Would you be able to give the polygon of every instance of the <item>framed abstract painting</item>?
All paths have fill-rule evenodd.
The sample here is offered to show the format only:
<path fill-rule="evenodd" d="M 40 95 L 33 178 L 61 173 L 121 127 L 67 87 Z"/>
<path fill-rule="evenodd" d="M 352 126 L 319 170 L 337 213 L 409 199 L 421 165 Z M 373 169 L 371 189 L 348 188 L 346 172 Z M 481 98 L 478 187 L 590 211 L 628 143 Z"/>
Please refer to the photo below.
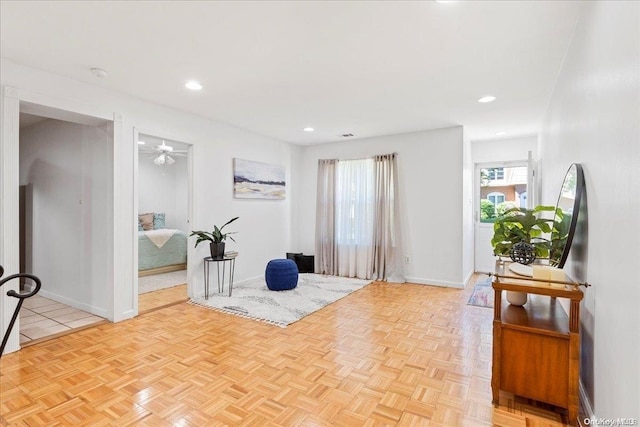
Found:
<path fill-rule="evenodd" d="M 233 158 L 234 190 L 234 197 L 241 199 L 285 199 L 286 193 L 285 170 L 283 166 L 241 159 Z"/>

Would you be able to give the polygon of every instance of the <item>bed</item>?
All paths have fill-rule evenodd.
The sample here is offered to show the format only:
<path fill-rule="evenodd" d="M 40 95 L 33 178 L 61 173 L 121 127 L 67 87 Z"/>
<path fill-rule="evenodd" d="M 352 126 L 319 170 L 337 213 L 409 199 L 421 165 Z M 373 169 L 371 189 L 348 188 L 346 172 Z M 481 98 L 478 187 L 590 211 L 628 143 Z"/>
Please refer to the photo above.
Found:
<path fill-rule="evenodd" d="M 142 229 L 142 224 L 139 228 L 138 235 L 138 264 L 139 276 L 142 276 L 185 269 L 187 260 L 187 241 L 188 235 L 181 230 L 164 228 L 164 216 L 162 213 L 162 222 L 158 223 L 158 214 L 156 214 L 156 222 L 152 228 L 148 229 Z"/>

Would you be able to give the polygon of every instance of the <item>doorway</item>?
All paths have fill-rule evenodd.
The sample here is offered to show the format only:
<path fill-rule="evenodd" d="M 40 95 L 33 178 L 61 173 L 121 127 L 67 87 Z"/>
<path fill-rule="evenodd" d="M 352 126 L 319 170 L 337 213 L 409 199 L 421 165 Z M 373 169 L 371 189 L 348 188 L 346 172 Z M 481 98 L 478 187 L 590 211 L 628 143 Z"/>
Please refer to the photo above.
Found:
<path fill-rule="evenodd" d="M 113 209 L 110 179 L 113 173 L 113 123 L 107 120 L 91 118 L 51 108 L 21 102 L 19 120 L 19 234 L 20 272 L 38 275 L 43 283 L 39 293 L 25 302 L 20 314 L 20 345 L 104 321 L 108 314 L 107 302 L 109 293 L 108 272 L 111 267 L 111 256 L 104 242 L 110 237 L 109 214 Z M 29 291 L 30 283 L 20 283 L 21 288 Z"/>
<path fill-rule="evenodd" d="M 191 145 L 171 139 L 167 139 L 144 133 L 136 133 L 136 142 L 138 150 L 137 186 L 138 226 L 136 239 L 138 251 L 138 314 L 188 300 L 188 246 L 187 242 L 190 231 L 190 214 L 191 196 L 190 161 Z"/>
<path fill-rule="evenodd" d="M 489 163 L 476 164 L 475 171 L 475 213 L 474 217 L 475 227 L 475 272 L 493 272 L 495 267 L 495 259 L 491 242 L 493 235 L 493 224 L 496 218 L 501 215 L 507 210 L 514 207 L 530 208 L 532 199 L 529 195 L 531 194 L 531 187 L 532 175 L 528 161 Z"/>

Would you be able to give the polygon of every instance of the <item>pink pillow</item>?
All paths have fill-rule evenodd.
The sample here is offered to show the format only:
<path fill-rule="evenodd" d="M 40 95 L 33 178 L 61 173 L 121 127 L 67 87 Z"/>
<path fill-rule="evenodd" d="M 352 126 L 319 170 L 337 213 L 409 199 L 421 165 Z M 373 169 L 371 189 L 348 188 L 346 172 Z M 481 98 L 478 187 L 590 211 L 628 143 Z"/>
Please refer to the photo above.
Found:
<path fill-rule="evenodd" d="M 139 222 L 144 230 L 153 230 L 154 214 L 155 213 L 147 213 L 143 214 L 139 214 Z"/>

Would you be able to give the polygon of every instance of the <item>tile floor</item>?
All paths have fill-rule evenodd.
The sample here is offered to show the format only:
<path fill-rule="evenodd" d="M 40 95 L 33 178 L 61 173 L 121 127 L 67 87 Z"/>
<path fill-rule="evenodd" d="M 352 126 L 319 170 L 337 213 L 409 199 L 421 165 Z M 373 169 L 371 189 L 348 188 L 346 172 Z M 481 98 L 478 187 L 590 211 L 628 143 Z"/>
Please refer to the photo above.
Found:
<path fill-rule="evenodd" d="M 20 343 L 23 344 L 47 336 L 103 321 L 104 319 L 87 312 L 74 308 L 39 295 L 36 295 L 25 300 L 20 311 Z"/>

